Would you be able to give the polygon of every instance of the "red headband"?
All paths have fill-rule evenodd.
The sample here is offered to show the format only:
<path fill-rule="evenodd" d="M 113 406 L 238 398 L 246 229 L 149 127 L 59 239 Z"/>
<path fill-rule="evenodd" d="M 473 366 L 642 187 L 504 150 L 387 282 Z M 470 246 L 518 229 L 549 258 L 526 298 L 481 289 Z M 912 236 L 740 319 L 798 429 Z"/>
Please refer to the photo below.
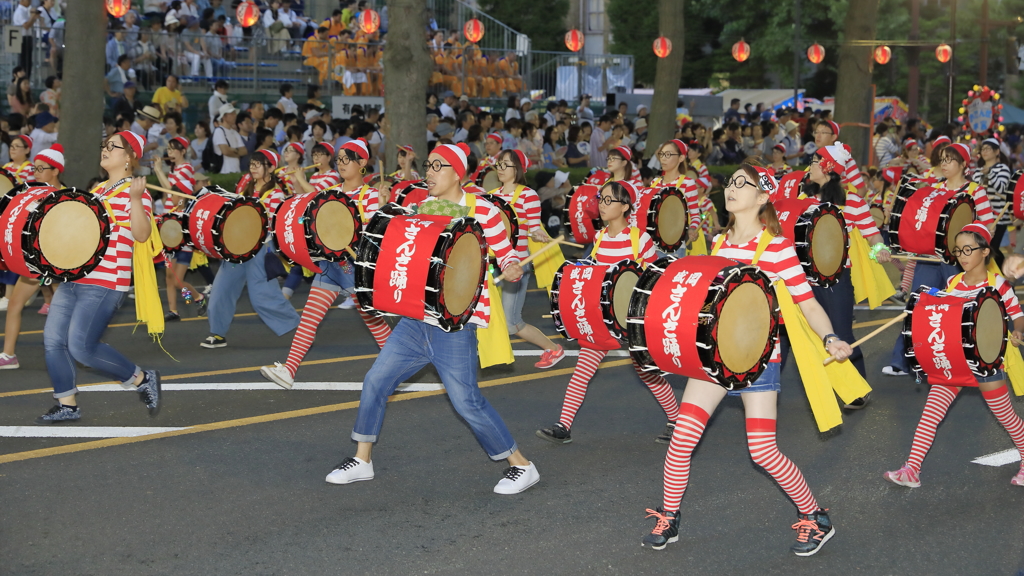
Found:
<path fill-rule="evenodd" d="M 296 142 L 291 142 L 285 147 L 289 147 L 295 150 L 298 154 L 303 155 L 305 154 L 304 146 L 300 143 Z"/>
<path fill-rule="evenodd" d="M 963 227 L 960 233 L 967 232 L 972 232 L 981 236 L 985 241 L 985 242 L 991 246 L 992 240 L 992 234 L 986 226 L 980 222 L 976 221 Z"/>
<path fill-rule="evenodd" d="M 335 153 L 335 150 L 333 145 L 325 141 L 316 144 L 323 147 L 327 152 L 330 157 L 333 157 Z"/>
<path fill-rule="evenodd" d="M 518 149 L 510 150 L 518 159 L 523 170 L 526 171 L 530 166 L 530 162 L 524 152 Z"/>
<path fill-rule="evenodd" d="M 365 160 L 369 159 L 369 150 L 365 139 L 359 137 L 359 139 L 348 141 L 341 146 L 341 149 L 350 150 L 356 153 L 358 157 Z"/>
<path fill-rule="evenodd" d="M 618 152 L 626 161 L 630 161 L 632 156 L 631 150 L 626 146 L 620 146 L 613 149 L 613 150 Z"/>
<path fill-rule="evenodd" d="M 834 136 L 838 137 L 840 134 L 840 129 L 839 125 L 835 122 L 831 120 L 826 120 L 825 123 L 827 123 L 834 135 Z"/>
<path fill-rule="evenodd" d="M 487 139 L 494 140 L 499 146 L 503 144 L 503 140 L 501 136 L 495 133 L 491 133 L 487 135 Z"/>
<path fill-rule="evenodd" d="M 259 150 L 259 152 L 263 154 L 271 164 L 271 168 L 276 168 L 279 163 L 279 156 L 277 152 L 267 149 Z"/>
<path fill-rule="evenodd" d="M 961 157 L 965 163 L 969 163 L 970 159 L 970 151 L 969 147 L 965 144 L 961 143 L 955 143 L 957 144 L 952 144 L 948 147 L 956 151 Z"/>
<path fill-rule="evenodd" d="M 670 142 L 674 144 L 682 155 L 685 156 L 687 155 L 689 147 L 682 141 L 677 139 L 670 140 Z"/>
<path fill-rule="evenodd" d="M 938 146 L 942 144 L 947 144 L 951 143 L 951 139 L 944 135 L 943 135 L 936 138 L 933 142 L 933 148 Z"/>
<path fill-rule="evenodd" d="M 448 144 L 436 146 L 431 154 L 438 154 L 450 164 L 460 179 L 465 177 L 467 170 L 468 158 L 471 152 L 468 146 L 464 143 L 460 143 L 455 145 Z"/>
<path fill-rule="evenodd" d="M 122 137 L 132 149 L 135 155 L 136 159 L 141 159 L 146 142 L 145 138 L 130 131 L 122 131 L 115 134 Z M 29 144 L 31 147 L 31 139 L 27 137 L 23 136 Z"/>

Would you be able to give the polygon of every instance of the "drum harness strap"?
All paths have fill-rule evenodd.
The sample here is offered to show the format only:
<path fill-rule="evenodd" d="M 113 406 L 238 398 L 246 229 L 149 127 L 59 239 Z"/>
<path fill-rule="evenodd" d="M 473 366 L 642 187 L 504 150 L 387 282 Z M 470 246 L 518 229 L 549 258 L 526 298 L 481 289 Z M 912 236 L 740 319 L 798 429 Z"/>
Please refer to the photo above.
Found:
<path fill-rule="evenodd" d="M 754 255 L 751 262 L 751 265 L 756 266 L 767 247 L 775 237 L 765 229 L 763 229 Z M 727 233 L 722 233 L 715 242 L 710 255 L 716 255 L 723 245 L 727 238 Z"/>
<path fill-rule="evenodd" d="M 640 247 L 640 229 L 636 227 L 630 227 L 630 236 L 631 246 L 633 254 L 633 258 L 642 268 L 646 267 L 644 259 L 639 255 Z M 601 243 L 606 233 L 606 229 L 602 229 L 595 240 L 591 255 L 596 260 Z"/>

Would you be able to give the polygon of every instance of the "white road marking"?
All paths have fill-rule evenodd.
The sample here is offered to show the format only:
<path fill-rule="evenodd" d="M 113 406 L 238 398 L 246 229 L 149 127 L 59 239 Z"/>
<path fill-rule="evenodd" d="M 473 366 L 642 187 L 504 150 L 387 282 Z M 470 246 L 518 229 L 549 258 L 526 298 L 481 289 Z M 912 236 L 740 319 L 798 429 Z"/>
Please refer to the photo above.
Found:
<path fill-rule="evenodd" d="M 278 390 L 285 391 L 282 387 L 270 382 L 261 382 L 223 383 L 165 383 L 161 385 L 163 391 L 233 391 L 256 390 Z M 362 382 L 296 382 L 291 390 L 320 391 L 358 391 L 362 389 Z M 443 385 L 438 383 L 411 383 L 399 385 L 397 392 L 434 391 L 443 389 Z M 83 392 L 106 392 L 135 391 L 123 387 L 118 384 L 79 385 L 79 390 Z"/>
<path fill-rule="evenodd" d="M 120 427 L 80 426 L 68 423 L 61 425 L 29 426 L 0 426 L 0 437 L 39 438 L 101 438 L 134 437 L 167 432 L 183 430 L 188 427 Z"/>
<path fill-rule="evenodd" d="M 514 356 L 521 356 L 525 357 L 536 356 L 541 356 L 544 350 L 537 349 L 535 350 L 513 350 Z M 612 350 L 608 352 L 607 356 L 612 357 L 629 357 L 628 351 L 624 350 Z M 565 350 L 566 356 L 575 357 L 579 356 L 580 351 L 574 350 Z"/>
<path fill-rule="evenodd" d="M 989 466 L 997 467 L 1002 466 L 1020 461 L 1020 455 L 1017 449 L 1013 448 L 979 457 L 973 460 L 972 463 Z"/>

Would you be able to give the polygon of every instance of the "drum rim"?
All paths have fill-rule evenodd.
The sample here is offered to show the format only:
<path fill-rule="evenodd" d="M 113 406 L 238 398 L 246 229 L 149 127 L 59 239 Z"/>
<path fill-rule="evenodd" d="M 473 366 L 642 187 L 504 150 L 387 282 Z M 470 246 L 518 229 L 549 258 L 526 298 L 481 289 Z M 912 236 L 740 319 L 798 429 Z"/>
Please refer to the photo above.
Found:
<path fill-rule="evenodd" d="M 512 232 L 508 237 L 514 251 L 518 250 L 518 241 L 522 231 L 517 214 L 513 205 L 495 194 L 488 193 L 480 195 L 480 197 L 492 203 L 497 208 L 507 216 Z"/>
<path fill-rule="evenodd" d="M 826 215 L 831 215 L 837 220 L 843 240 L 843 251 L 840 264 L 834 274 L 826 274 L 821 271 L 814 260 L 812 251 L 814 227 L 807 227 L 806 245 L 805 249 L 809 263 L 815 275 L 814 281 L 808 274 L 808 279 L 813 285 L 821 287 L 831 287 L 839 282 L 846 270 L 846 264 L 849 260 L 849 250 L 850 240 L 845 218 L 841 207 L 832 203 L 821 203 L 807 211 L 815 210 L 818 219 Z M 803 265 L 803 257 L 800 261 Z"/>
<path fill-rule="evenodd" d="M 73 187 L 47 191 L 44 197 L 39 199 L 35 210 L 26 218 L 24 230 L 32 230 L 31 241 L 27 247 L 23 242 L 22 248 L 25 264 L 31 269 L 37 270 L 41 276 L 64 282 L 73 282 L 84 278 L 100 265 L 108 248 L 113 227 L 106 209 L 102 203 L 96 196 Z M 88 205 L 97 216 L 100 224 L 99 241 L 93 257 L 81 266 L 71 269 L 58 268 L 46 260 L 39 245 L 39 228 L 46 213 L 54 207 L 66 201 L 74 201 Z M 57 197 L 71 197 L 54 201 Z"/>
<path fill-rule="evenodd" d="M 482 227 L 475 218 L 455 218 L 435 243 L 427 276 L 427 285 L 437 289 L 426 291 L 424 300 L 427 308 L 432 308 L 436 313 L 431 315 L 437 320 L 439 326 L 446 331 L 461 330 L 472 318 L 480 301 L 484 287 L 484 280 L 488 272 L 487 258 L 487 244 Z M 447 268 L 442 262 L 447 262 L 447 257 L 461 238 L 467 234 L 472 234 L 477 238 L 482 256 L 481 266 L 476 291 L 469 306 L 460 315 L 452 315 L 445 305 L 444 284 Z"/>
<path fill-rule="evenodd" d="M 645 217 L 644 228 L 658 247 L 664 252 L 673 252 L 679 249 L 687 239 L 687 231 L 690 227 L 688 208 L 684 192 L 675 186 L 663 186 L 655 189 L 653 193 L 648 195 L 642 201 L 647 207 L 637 209 L 645 209 Z M 668 243 L 662 238 L 655 219 L 662 205 L 669 196 L 675 197 L 681 201 L 687 220 L 682 234 L 676 243 Z"/>
<path fill-rule="evenodd" d="M 595 219 L 583 218 L 584 229 L 589 222 L 591 230 L 588 229 L 589 237 L 581 237 L 576 235 L 575 229 L 572 224 L 571 211 L 572 204 L 577 192 L 581 187 L 586 186 L 592 187 L 599 190 L 598 186 L 584 183 L 572 187 L 566 197 L 566 202 L 562 209 L 563 215 L 563 225 L 574 239 L 580 242 L 593 242 L 599 230 L 603 228 L 602 223 L 599 219 Z"/>

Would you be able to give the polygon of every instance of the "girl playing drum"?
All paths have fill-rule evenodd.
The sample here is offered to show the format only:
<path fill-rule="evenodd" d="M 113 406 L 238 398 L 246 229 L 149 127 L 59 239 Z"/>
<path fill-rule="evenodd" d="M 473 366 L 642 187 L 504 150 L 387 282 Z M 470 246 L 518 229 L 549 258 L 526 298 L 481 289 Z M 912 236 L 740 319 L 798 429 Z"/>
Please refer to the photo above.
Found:
<path fill-rule="evenodd" d="M 954 254 L 964 272 L 949 279 L 947 293 L 968 299 L 978 294 L 983 287 L 991 286 L 997 290 L 1013 323 L 1013 337 L 1019 341 L 1024 339 L 1024 315 L 1011 285 L 1001 275 L 988 275 L 987 266 L 993 257 L 992 236 L 985 225 L 976 222 L 964 227 L 957 236 Z M 931 447 L 938 427 L 962 387 L 937 384 L 931 385 L 921 418 L 915 432 L 909 457 L 901 469 L 884 473 L 884 478 L 898 485 L 914 488 L 921 486 L 920 473 L 924 458 Z M 994 376 L 977 379 L 983 399 L 1012 439 L 1018 451 L 1024 456 L 1024 424 L 1011 405 L 1005 372 L 1001 371 Z M 1024 460 L 1021 467 L 1009 483 L 1024 487 Z"/>
<path fill-rule="evenodd" d="M 654 190 L 661 187 L 672 186 L 682 191 L 686 200 L 689 222 L 688 242 L 696 240 L 701 219 L 697 189 L 697 182 L 686 175 L 689 149 L 687 145 L 680 140 L 676 139 L 664 143 L 658 150 L 656 154 L 658 160 L 661 164 L 663 171 L 662 175 L 652 180 L 650 188 L 645 189 L 637 188 L 640 192 L 637 202 L 644 196 L 654 193 Z M 631 224 L 636 225 L 635 221 Z"/>
<path fill-rule="evenodd" d="M 771 362 L 760 378 L 751 387 L 731 392 L 714 383 L 690 378 L 685 388 L 665 464 L 663 506 L 647 512 L 657 520 L 654 530 L 642 540 L 642 546 L 659 550 L 678 539 L 681 500 L 688 482 L 691 457 L 712 414 L 726 395 L 741 397 L 746 415 L 747 442 L 753 460 L 771 476 L 794 502 L 798 511 L 798 522 L 792 526 L 799 533 L 792 552 L 801 556 L 814 555 L 835 533 L 826 511 L 819 507 L 797 466 L 779 451 L 776 441 L 777 396 L 780 389 L 779 350 L 777 344 Z M 839 361 L 850 356 L 851 347 L 833 333 L 828 316 L 815 299 L 796 254 L 792 241 L 782 237 L 776 213 L 769 199 L 778 185 L 766 169 L 746 163 L 728 179 L 725 188 L 726 206 L 731 216 L 725 233 L 715 240 L 717 255 L 760 267 L 773 281 L 781 278 L 813 330 L 822 337 L 825 349 Z"/>

